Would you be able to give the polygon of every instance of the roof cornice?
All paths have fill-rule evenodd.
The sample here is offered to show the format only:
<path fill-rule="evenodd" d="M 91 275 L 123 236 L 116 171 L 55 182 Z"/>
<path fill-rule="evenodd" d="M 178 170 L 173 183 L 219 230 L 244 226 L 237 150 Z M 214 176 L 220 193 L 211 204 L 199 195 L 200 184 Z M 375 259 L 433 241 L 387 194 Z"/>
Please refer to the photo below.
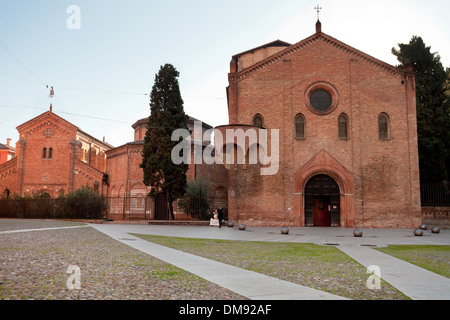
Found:
<path fill-rule="evenodd" d="M 32 126 L 48 117 L 50 117 L 60 122 L 64 123 L 67 127 L 72 128 L 78 132 L 79 128 L 51 111 L 48 111 L 44 113 L 40 115 L 39 115 L 32 119 L 16 127 L 17 130 L 20 131 L 28 127 L 32 127 Z"/>
<path fill-rule="evenodd" d="M 322 32 L 318 32 L 311 36 L 277 53 L 247 68 L 235 73 L 229 73 L 229 81 L 239 81 L 269 66 L 282 61 L 294 53 L 313 44 L 318 41 L 322 41 L 347 53 L 354 56 L 357 58 L 367 62 L 392 74 L 407 76 L 413 76 L 413 74 L 400 69 L 373 57 L 338 40 Z"/>

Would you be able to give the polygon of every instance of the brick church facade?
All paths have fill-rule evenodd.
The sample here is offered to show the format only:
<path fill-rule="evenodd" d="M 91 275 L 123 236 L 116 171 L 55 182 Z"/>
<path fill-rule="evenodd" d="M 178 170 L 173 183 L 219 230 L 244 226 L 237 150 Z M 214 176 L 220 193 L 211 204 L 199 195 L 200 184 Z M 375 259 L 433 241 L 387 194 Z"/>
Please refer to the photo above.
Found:
<path fill-rule="evenodd" d="M 93 137 L 54 113 L 51 106 L 50 110 L 18 126 L 19 139 L 16 144 L 14 158 L 0 165 L 0 194 L 4 197 L 16 194 L 21 195 L 29 194 L 44 193 L 51 197 L 56 197 L 61 194 L 67 194 L 87 184 L 102 192 L 104 172 L 106 168 L 106 156 L 105 151 L 113 147 L 112 146 Z"/>
<path fill-rule="evenodd" d="M 233 56 L 230 64 L 229 85 L 227 89 L 229 125 L 217 127 L 224 135 L 227 129 L 241 129 L 245 132 L 257 128 L 269 131 L 276 128 L 279 133 L 279 159 L 278 172 L 273 175 L 260 175 L 261 164 L 226 165 L 229 171 L 229 194 L 228 201 L 229 219 L 256 226 L 322 226 L 412 228 L 421 224 L 421 213 L 416 118 L 415 79 L 411 69 L 403 70 L 385 63 L 343 43 L 322 32 L 321 24 L 318 20 L 315 34 L 293 45 L 279 40 Z M 253 146 L 247 144 L 236 153 L 250 151 Z"/>
<path fill-rule="evenodd" d="M 322 32 L 319 20 L 314 34 L 294 45 L 278 40 L 233 56 L 230 64 L 229 83 L 227 90 L 229 124 L 214 128 L 225 137 L 227 130 L 240 130 L 244 135 L 253 130 L 271 137 L 276 129 L 279 145 L 250 145 L 250 141 L 243 145 L 234 145 L 232 149 L 235 154 L 247 155 L 254 149 L 271 155 L 278 151 L 275 173 L 263 176 L 260 171 L 268 164 L 250 163 L 248 155 L 243 163 L 190 164 L 187 175 L 190 180 L 205 176 L 212 182 L 213 208 L 222 206 L 228 210 L 228 220 L 253 226 L 318 226 L 407 228 L 416 227 L 422 222 L 421 213 L 416 118 L 415 79 L 411 69 L 399 69 L 345 44 Z M 0 165 L 0 196 L 38 192 L 44 192 L 53 197 L 75 190 L 87 184 L 111 199 L 109 214 L 116 219 L 126 219 L 135 215 L 149 219 L 168 219 L 165 201 L 160 195 L 153 199 L 146 196 L 150 190 L 142 183 L 143 173 L 139 167 L 147 119 L 142 119 L 133 124 L 134 140 L 119 147 L 114 147 L 89 135 L 50 110 L 17 127 L 19 135 L 14 158 Z M 216 150 L 227 151 L 226 145 L 216 139 Z M 195 118 L 190 118 L 188 126 L 192 131 Z M 203 123 L 202 132 L 213 128 Z M 202 141 L 202 148 L 210 143 Z"/>

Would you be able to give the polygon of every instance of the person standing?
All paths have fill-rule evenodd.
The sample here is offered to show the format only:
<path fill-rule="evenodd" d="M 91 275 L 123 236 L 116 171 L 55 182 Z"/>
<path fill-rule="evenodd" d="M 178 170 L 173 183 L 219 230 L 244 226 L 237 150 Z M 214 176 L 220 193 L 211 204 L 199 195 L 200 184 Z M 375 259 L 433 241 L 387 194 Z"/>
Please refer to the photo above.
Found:
<path fill-rule="evenodd" d="M 217 221 L 219 221 L 218 219 L 218 215 L 217 210 L 216 210 L 211 213 L 210 224 L 210 226 L 215 226 L 217 225 Z M 219 224 L 220 226 L 220 223 Z"/>
<path fill-rule="evenodd" d="M 221 223 L 223 219 L 223 213 L 224 215 L 223 208 L 222 206 L 217 210 L 219 223 L 219 228 L 221 228 Z"/>

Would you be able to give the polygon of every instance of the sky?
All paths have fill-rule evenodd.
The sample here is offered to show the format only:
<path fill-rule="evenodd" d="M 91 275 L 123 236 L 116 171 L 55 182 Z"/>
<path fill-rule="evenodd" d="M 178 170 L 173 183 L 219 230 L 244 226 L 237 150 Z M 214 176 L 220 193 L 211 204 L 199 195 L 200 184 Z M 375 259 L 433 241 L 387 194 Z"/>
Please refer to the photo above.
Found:
<path fill-rule="evenodd" d="M 316 5 L 321 7 L 320 17 L 323 32 L 349 45 L 389 64 L 396 65 L 397 61 L 390 51 L 400 43 L 408 43 L 414 35 L 421 36 L 428 47 L 439 54 L 444 67 L 450 67 L 450 18 L 450 0 L 379 0 L 375 1 L 357 0 L 279 0 L 275 2 L 266 0 L 168 0 L 162 1 L 142 0 L 0 0 L 0 142 L 5 144 L 7 138 L 11 138 L 13 144 L 19 139 L 16 127 L 48 110 L 51 103 L 55 113 L 91 135 L 116 147 L 133 140 L 132 124 L 150 115 L 149 96 L 155 76 L 162 65 L 170 63 L 180 72 L 179 83 L 186 113 L 213 126 L 228 124 L 226 89 L 228 82 L 229 63 L 233 55 L 278 39 L 294 44 L 314 34 L 317 18 Z M 50 98 L 48 86 L 54 86 L 55 97 Z"/>

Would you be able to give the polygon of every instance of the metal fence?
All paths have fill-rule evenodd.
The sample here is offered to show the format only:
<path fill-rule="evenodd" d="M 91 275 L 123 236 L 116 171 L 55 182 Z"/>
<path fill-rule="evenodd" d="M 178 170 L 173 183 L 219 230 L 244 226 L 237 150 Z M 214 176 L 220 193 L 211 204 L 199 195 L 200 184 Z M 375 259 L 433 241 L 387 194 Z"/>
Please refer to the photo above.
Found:
<path fill-rule="evenodd" d="M 170 220 L 169 212 L 163 212 L 158 214 L 157 210 L 163 210 L 167 211 L 167 206 L 155 206 L 155 200 L 149 197 L 144 197 L 113 197 L 81 199 L 79 198 L 17 198 L 0 199 L 0 218 L 25 218 L 48 219 L 99 219 L 122 220 L 154 220 L 158 217 L 164 220 Z M 195 205 L 191 203 L 185 208 L 178 206 L 174 203 L 176 209 L 175 220 L 198 220 L 209 220 L 210 215 L 201 213 L 206 213 L 209 207 L 205 204 Z"/>
<path fill-rule="evenodd" d="M 17 199 L 11 198 L 0 200 L 0 218 L 25 218 L 48 219 L 98 219 L 103 217 L 107 209 L 108 205 L 103 199 L 99 198 L 19 198 Z"/>
<path fill-rule="evenodd" d="M 204 220 L 204 221 L 208 220 L 212 217 L 212 213 L 213 209 L 210 209 L 211 206 L 209 201 L 205 199 L 195 199 L 183 198 L 178 200 L 177 205 L 177 209 L 182 211 L 191 217 L 198 220 Z"/>
<path fill-rule="evenodd" d="M 438 183 L 430 184 L 421 184 L 421 203 L 423 207 L 445 207 L 450 206 L 450 192 L 448 184 Z"/>
<path fill-rule="evenodd" d="M 149 197 L 108 197 L 106 200 L 108 205 L 108 209 L 106 215 L 107 219 L 116 220 L 170 220 L 169 213 L 167 212 L 158 212 L 158 210 L 168 211 L 167 205 L 155 205 L 156 200 Z M 180 199 L 174 203 L 176 213 L 174 216 L 175 220 L 209 220 L 211 215 L 209 211 L 209 202 L 196 203 L 190 202 L 184 202 Z M 161 201 L 165 202 L 165 198 Z"/>
<path fill-rule="evenodd" d="M 152 207 L 153 205 L 150 198 L 146 197 L 110 197 L 106 199 L 108 203 L 108 210 L 106 216 L 108 219 L 117 220 L 152 220 Z"/>

